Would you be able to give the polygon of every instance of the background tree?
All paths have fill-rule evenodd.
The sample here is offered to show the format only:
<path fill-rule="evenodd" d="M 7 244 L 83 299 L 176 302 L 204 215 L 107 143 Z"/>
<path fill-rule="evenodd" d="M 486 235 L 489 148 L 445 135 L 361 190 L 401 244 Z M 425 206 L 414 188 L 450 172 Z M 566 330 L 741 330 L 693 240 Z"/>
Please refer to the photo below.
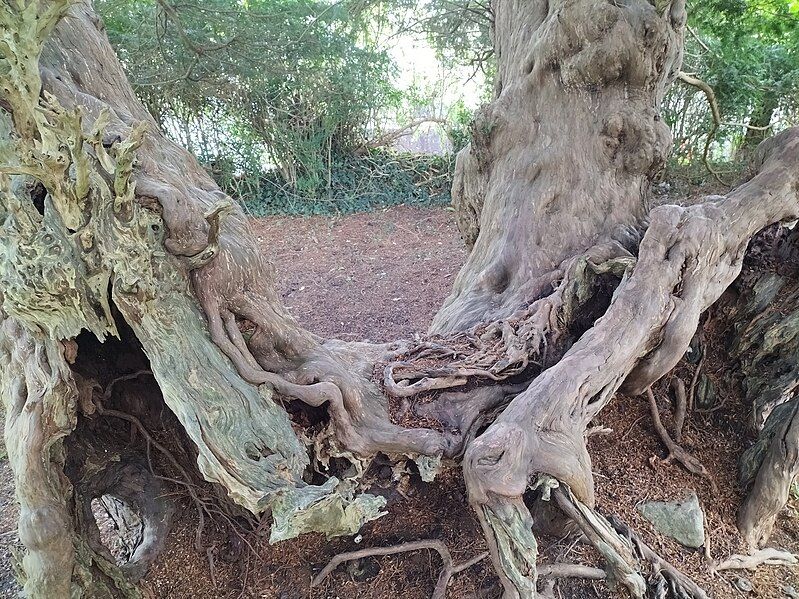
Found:
<path fill-rule="evenodd" d="M 799 62 L 799 14 L 795 3 L 785 0 L 748 1 L 721 1 L 689 3 L 689 17 L 684 70 L 706 81 L 714 91 L 722 119 L 726 124 L 715 134 L 714 155 L 717 159 L 734 157 L 740 149 L 748 156 L 760 140 L 773 133 L 795 123 L 799 94 L 797 66 Z M 675 138 L 675 158 L 685 163 L 702 153 L 706 137 L 713 124 L 711 111 L 703 92 L 695 87 L 674 86 L 666 99 L 666 116 Z M 752 125 L 754 129 L 745 130 L 744 125 Z"/>

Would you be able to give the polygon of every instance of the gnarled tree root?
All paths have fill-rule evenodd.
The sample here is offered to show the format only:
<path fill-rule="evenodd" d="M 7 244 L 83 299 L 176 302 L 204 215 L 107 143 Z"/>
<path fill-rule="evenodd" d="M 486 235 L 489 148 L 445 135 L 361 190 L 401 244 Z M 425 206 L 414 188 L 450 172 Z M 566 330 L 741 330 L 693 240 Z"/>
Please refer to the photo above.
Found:
<path fill-rule="evenodd" d="M 638 598 L 644 597 L 647 586 L 645 581 L 638 571 L 637 561 L 633 553 L 633 548 L 629 542 L 619 535 L 605 518 L 579 501 L 571 492 L 568 487 L 560 485 L 551 490 L 559 507 L 576 523 L 592 545 L 598 550 L 607 563 L 607 577 L 610 588 L 626 587 L 632 596 Z"/>
<path fill-rule="evenodd" d="M 583 432 L 623 383 L 628 390 L 640 393 L 675 366 L 688 348 L 701 315 L 737 277 L 748 241 L 756 232 L 770 224 L 799 217 L 798 176 L 792 165 L 799 163 L 799 130 L 788 130 L 762 144 L 759 150 L 762 166 L 757 176 L 722 199 L 684 208 L 662 205 L 651 212 L 651 223 L 641 243 L 637 264 L 617 289 L 608 311 L 567 351 L 563 358 L 536 378 L 526 390 L 515 397 L 494 423 L 468 447 L 464 457 L 464 473 L 470 498 L 479 515 L 501 497 L 503 505 L 516 505 L 523 513 L 513 521 L 525 521 L 526 508 L 518 503 L 531 478 L 545 473 L 567 484 L 581 502 L 593 506 L 593 480 Z M 509 597 L 529 592 L 530 582 L 514 583 L 518 568 L 504 560 L 500 551 L 491 551 L 497 571 L 507 573 L 502 579 Z M 489 537 L 497 533 L 486 530 Z"/>
<path fill-rule="evenodd" d="M 558 505 L 575 521 L 591 543 L 599 550 L 608 563 L 608 580 L 611 585 L 622 583 L 630 592 L 633 597 L 643 597 L 648 589 L 654 597 L 665 599 L 669 590 L 677 599 L 709 599 L 705 591 L 689 578 L 660 556 L 641 540 L 639 536 L 613 516 L 605 518 L 576 499 L 567 486 L 560 486 L 552 490 Z M 639 561 L 648 562 L 652 568 L 652 573 L 645 583 L 639 571 Z"/>
<path fill-rule="evenodd" d="M 617 532 L 632 544 L 639 558 L 650 563 L 653 569 L 653 579 L 649 583 L 653 590 L 655 599 L 667 599 L 669 590 L 675 598 L 682 599 L 709 599 L 707 593 L 688 577 L 660 556 L 645 543 L 640 538 L 635 532 L 617 519 L 611 516 L 608 520 Z"/>
<path fill-rule="evenodd" d="M 557 271 L 558 276 L 554 290 L 503 320 L 476 325 L 467 331 L 433 335 L 404 348 L 401 361 L 392 361 L 384 367 L 383 381 L 384 389 L 389 395 L 406 398 L 436 390 L 462 386 L 473 380 L 502 381 L 523 373 L 532 365 L 539 372 L 559 356 L 551 349 L 580 313 L 580 309 L 596 296 L 599 278 L 609 274 L 621 278 L 635 262 L 635 257 L 617 241 L 596 244 L 583 253 L 564 262 Z M 419 361 L 427 364 L 432 360 L 440 362 L 440 366 L 419 365 Z"/>
<path fill-rule="evenodd" d="M 316 587 L 334 570 L 342 563 L 366 557 L 392 555 L 398 553 L 422 550 L 436 550 L 443 560 L 443 568 L 439 576 L 431 599 L 444 599 L 447 586 L 454 575 L 469 568 L 489 556 L 487 552 L 483 552 L 460 564 L 455 564 L 447 547 L 442 541 L 432 539 L 404 543 L 394 546 L 369 548 L 337 554 L 330 561 L 311 582 L 311 587 Z"/>
<path fill-rule="evenodd" d="M 799 399 L 794 399 L 774 410 L 767 421 L 758 443 L 766 447 L 760 462 L 754 482 L 739 511 L 738 520 L 739 527 L 751 550 L 765 543 L 770 536 L 779 513 L 785 506 L 788 500 L 791 486 L 799 473 Z"/>

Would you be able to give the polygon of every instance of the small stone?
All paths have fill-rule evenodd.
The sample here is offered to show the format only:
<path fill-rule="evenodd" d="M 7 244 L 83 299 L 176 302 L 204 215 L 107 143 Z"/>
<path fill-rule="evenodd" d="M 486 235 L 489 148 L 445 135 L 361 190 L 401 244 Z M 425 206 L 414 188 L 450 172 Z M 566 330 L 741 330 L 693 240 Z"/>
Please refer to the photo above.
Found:
<path fill-rule="evenodd" d="M 787 585 L 782 588 L 782 592 L 791 599 L 799 599 L 799 593 L 793 586 Z"/>
<path fill-rule="evenodd" d="M 751 582 L 746 578 L 742 577 L 738 577 L 735 581 L 735 587 L 744 592 L 749 593 L 753 591 L 753 586 Z"/>
<path fill-rule="evenodd" d="M 676 540 L 687 547 L 696 548 L 701 547 L 704 543 L 704 524 L 703 513 L 695 493 L 691 492 L 682 502 L 665 502 L 655 501 L 643 503 L 638 506 L 638 510 L 659 532 Z"/>
<path fill-rule="evenodd" d="M 700 409 L 710 409 L 714 407 L 716 403 L 717 397 L 716 389 L 714 383 L 703 372 L 699 378 L 697 387 L 696 404 Z"/>

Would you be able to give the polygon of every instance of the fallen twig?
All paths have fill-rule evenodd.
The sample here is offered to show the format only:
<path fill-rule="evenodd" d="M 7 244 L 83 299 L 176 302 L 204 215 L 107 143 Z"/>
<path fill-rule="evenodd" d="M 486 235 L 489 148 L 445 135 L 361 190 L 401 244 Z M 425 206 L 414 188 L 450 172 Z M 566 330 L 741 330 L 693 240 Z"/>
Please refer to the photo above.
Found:
<path fill-rule="evenodd" d="M 564 563 L 554 563 L 552 564 L 541 564 L 537 566 L 537 573 L 540 578 L 584 578 L 588 579 L 601 580 L 606 578 L 606 573 L 603 569 L 584 565 Z"/>
<path fill-rule="evenodd" d="M 761 549 L 750 555 L 732 555 L 714 568 L 718 570 L 746 569 L 753 570 L 762 564 L 771 565 L 796 565 L 799 561 L 796 555 L 786 551 L 768 547 Z"/>

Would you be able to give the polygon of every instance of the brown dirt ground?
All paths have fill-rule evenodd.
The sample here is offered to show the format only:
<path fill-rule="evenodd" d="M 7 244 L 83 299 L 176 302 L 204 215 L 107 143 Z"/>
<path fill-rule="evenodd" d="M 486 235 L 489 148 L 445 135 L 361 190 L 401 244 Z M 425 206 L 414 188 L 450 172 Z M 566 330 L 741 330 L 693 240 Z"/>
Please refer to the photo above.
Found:
<path fill-rule="evenodd" d="M 254 220 L 254 231 L 276 265 L 278 286 L 285 304 L 302 324 L 319 335 L 347 340 L 389 341 L 407 337 L 428 327 L 432 318 L 451 288 L 453 279 L 467 255 L 455 226 L 451 211 L 440 209 L 421 209 L 402 206 L 369 213 L 361 213 L 338 218 L 320 217 L 275 217 Z"/>
<path fill-rule="evenodd" d="M 261 219 L 255 222 L 256 232 L 275 261 L 282 298 L 301 323 L 322 336 L 349 339 L 391 340 L 425 330 L 466 256 L 449 211 L 402 207 L 333 219 L 318 217 Z M 264 538 L 250 540 L 255 550 L 228 561 L 223 558 L 231 543 L 221 532 L 207 525 L 205 542 L 214 561 L 211 569 L 207 554 L 191 550 L 197 519 L 192 509 L 184 510 L 164 553 L 144 583 L 157 598 L 383 599 L 395 596 L 412 599 L 429 598 L 441 565 L 436 553 L 420 552 L 366 560 L 353 567 L 340 566 L 318 589 L 309 589 L 309 580 L 336 552 L 426 538 L 440 538 L 448 544 L 456 561 L 465 560 L 485 549 L 479 527 L 467 503 L 459 467 L 447 467 L 433 484 L 424 485 L 413 479 L 398 492 L 387 480 L 386 466 L 378 470 L 378 484 L 384 482 L 389 515 L 365 526 L 360 536 L 326 540 L 320 535 L 309 535 L 270 547 Z M 721 489 L 714 498 L 707 483 L 674 464 L 664 464 L 665 450 L 654 432 L 645 398 L 619 396 L 599 415 L 598 422 L 613 429 L 611 434 L 592 437 L 589 446 L 594 462 L 598 510 L 618 516 L 637 531 L 648 544 L 703 585 L 715 599 L 742 597 L 780 599 L 784 584 L 799 588 L 799 573 L 788 568 L 764 567 L 755 572 L 710 574 L 701 551 L 689 550 L 661 536 L 637 513 L 636 504 L 647 499 L 680 499 L 690 488 L 697 491 L 707 516 L 714 559 L 742 550 L 736 535 L 735 515 L 741 499 L 737 486 L 737 459 L 749 438 L 741 423 L 745 409 L 731 385 L 726 385 L 720 346 L 709 331 L 708 356 L 704 367 L 722 393 L 730 395 L 724 409 L 708 415 L 693 414 L 686 425 L 684 445 L 704 462 Z M 454 599 L 498 598 L 497 583 L 487 559 L 455 578 L 447 596 Z M 595 553 L 568 540 L 540 539 L 542 559 L 596 563 Z M 792 503 L 782 516 L 771 545 L 799 551 L 799 514 Z M 0 460 L 0 533 L 10 529 L 12 510 L 7 462 Z M 562 585 L 561 598 L 610 598 L 603 583 Z M 656 389 L 664 425 L 669 429 L 672 415 L 666 379 Z M 3 589 L 8 535 L 1 537 L 0 597 Z M 732 583 L 740 576 L 748 577 L 755 590 L 748 595 L 738 591 Z M 674 373 L 689 385 L 694 367 L 682 363 Z"/>
<path fill-rule="evenodd" d="M 18 508 L 14 498 L 14 486 L 13 475 L 6 457 L 5 446 L 1 437 L 0 440 L 0 597 L 11 597 L 16 596 L 17 585 L 14 576 L 11 558 L 12 547 L 18 545 L 16 530 Z M 4 416 L 1 409 L 0 416 Z"/>

